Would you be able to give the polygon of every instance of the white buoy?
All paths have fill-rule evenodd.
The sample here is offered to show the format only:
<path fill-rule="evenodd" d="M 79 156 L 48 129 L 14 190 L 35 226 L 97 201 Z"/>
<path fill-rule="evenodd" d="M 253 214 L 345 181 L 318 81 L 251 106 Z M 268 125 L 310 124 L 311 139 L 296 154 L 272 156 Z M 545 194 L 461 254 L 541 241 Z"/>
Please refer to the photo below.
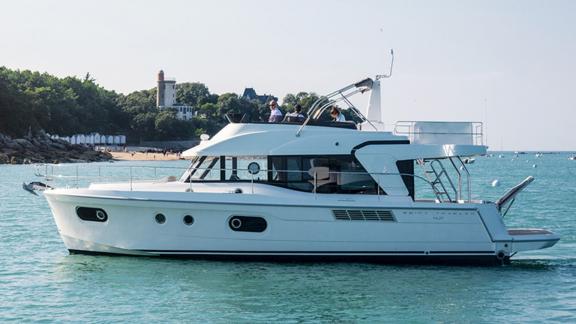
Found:
<path fill-rule="evenodd" d="M 500 180 L 496 179 L 494 180 L 493 180 L 491 184 L 493 186 L 491 187 L 495 187 L 499 186 L 499 181 Z"/>
<path fill-rule="evenodd" d="M 533 164 L 532 167 L 535 168 L 538 166 L 535 164 Z"/>

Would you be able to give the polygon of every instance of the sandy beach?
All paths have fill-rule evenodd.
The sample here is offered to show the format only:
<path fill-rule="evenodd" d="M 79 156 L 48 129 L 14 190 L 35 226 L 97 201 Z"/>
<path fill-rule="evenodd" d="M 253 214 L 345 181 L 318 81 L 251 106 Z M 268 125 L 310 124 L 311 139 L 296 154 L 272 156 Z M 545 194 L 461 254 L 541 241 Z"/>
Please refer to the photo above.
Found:
<path fill-rule="evenodd" d="M 154 153 L 132 152 L 110 152 L 112 155 L 114 160 L 125 161 L 131 160 L 136 161 L 147 161 L 162 160 L 166 161 L 171 160 L 179 160 L 180 158 L 178 154 L 172 153 L 168 153 L 165 155 L 162 153 Z"/>

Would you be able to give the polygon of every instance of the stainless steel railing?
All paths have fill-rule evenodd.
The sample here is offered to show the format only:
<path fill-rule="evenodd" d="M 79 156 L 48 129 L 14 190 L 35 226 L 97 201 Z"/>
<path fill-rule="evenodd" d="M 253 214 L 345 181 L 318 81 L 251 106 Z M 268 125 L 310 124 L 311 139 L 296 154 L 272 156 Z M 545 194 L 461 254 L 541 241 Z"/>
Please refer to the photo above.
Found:
<path fill-rule="evenodd" d="M 338 183 L 338 179 L 344 176 L 369 177 L 374 181 L 374 187 L 355 187 L 349 184 L 349 188 L 360 191 L 366 191 L 375 190 L 375 194 L 379 197 L 384 196 L 385 191 L 406 190 L 403 177 L 409 177 L 425 183 L 427 188 L 433 193 L 433 183 L 427 179 L 416 174 L 404 173 L 378 173 L 347 171 L 329 171 L 325 172 L 293 170 L 262 169 L 256 174 L 252 174 L 249 169 L 239 168 L 234 169 L 228 168 L 199 168 L 155 166 L 103 166 L 81 165 L 55 165 L 47 164 L 43 165 L 36 165 L 36 176 L 43 177 L 46 181 L 62 183 L 66 188 L 76 188 L 93 183 L 113 183 L 126 182 L 130 191 L 138 191 L 138 185 L 144 182 L 162 182 L 177 181 L 178 177 L 174 173 L 185 174 L 190 170 L 215 172 L 219 179 L 180 179 L 180 182 L 188 183 L 188 191 L 193 191 L 195 184 L 202 183 L 250 183 L 250 193 L 255 194 L 255 184 L 278 184 L 289 183 L 272 179 L 268 179 L 269 171 L 276 175 L 288 177 L 288 175 L 296 173 L 301 175 L 301 183 L 311 183 L 313 196 L 323 193 L 319 189 L 328 184 L 339 186 L 346 185 L 342 183 Z M 223 180 L 219 177 L 222 172 L 242 175 L 242 178 Z M 398 185 L 392 185 L 386 177 L 393 177 Z M 429 194 L 429 198 L 435 197 Z M 423 196 L 427 195 L 424 191 Z M 451 200 L 446 202 L 455 202 Z"/>
<path fill-rule="evenodd" d="M 457 144 L 464 143 L 474 145 L 484 145 L 483 122 L 454 122 L 432 121 L 397 121 L 394 127 L 393 134 L 407 136 L 411 143 L 425 142 L 428 144 Z M 455 141 L 454 143 L 450 143 L 447 139 Z"/>

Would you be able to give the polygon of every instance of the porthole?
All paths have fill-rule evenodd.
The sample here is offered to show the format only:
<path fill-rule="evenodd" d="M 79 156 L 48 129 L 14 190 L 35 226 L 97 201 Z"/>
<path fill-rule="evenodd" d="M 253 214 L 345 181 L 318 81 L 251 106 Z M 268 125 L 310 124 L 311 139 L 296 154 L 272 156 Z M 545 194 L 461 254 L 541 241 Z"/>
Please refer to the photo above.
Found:
<path fill-rule="evenodd" d="M 234 216 L 229 219 L 229 226 L 233 231 L 244 232 L 261 232 L 265 231 L 267 227 L 267 223 L 265 219 L 261 217 L 245 216 Z"/>
<path fill-rule="evenodd" d="M 107 217 L 105 212 L 102 210 L 96 210 L 96 218 L 101 221 L 105 221 Z"/>
<path fill-rule="evenodd" d="M 241 229 L 242 223 L 240 219 L 240 218 L 235 217 L 230 220 L 230 227 L 235 230 Z"/>
<path fill-rule="evenodd" d="M 184 224 L 189 226 L 193 224 L 194 223 L 194 219 L 193 216 L 189 215 L 185 215 L 183 218 L 183 220 Z"/>
<path fill-rule="evenodd" d="M 248 171 L 251 175 L 255 175 L 259 173 L 260 171 L 260 165 L 256 162 L 251 162 L 248 166 Z"/>
<path fill-rule="evenodd" d="M 76 209 L 76 213 L 79 218 L 85 221 L 102 222 L 106 222 L 108 218 L 107 214 L 104 210 L 99 208 L 81 207 L 77 207 Z"/>
<path fill-rule="evenodd" d="M 155 215 L 155 221 L 159 224 L 164 224 L 166 222 L 166 218 L 163 214 L 159 213 Z"/>

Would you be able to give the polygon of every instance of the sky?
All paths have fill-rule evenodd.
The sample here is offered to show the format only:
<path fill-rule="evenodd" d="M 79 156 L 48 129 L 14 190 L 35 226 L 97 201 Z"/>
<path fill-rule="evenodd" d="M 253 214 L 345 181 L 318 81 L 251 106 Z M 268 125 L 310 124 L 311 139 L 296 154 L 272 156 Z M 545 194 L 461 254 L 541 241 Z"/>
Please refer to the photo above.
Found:
<path fill-rule="evenodd" d="M 382 81 L 382 106 L 384 122 L 389 126 L 398 120 L 483 121 L 488 144 L 492 150 L 576 150 L 576 11 L 576 1 L 489 1 L 343 1 L 339 0 L 241 1 L 163 1 L 101 0 L 96 1 L 18 0 L 0 0 L 0 65 L 13 69 L 41 71 L 62 77 L 91 75 L 102 87 L 124 93 L 155 87 L 156 75 L 160 69 L 179 82 L 202 82 L 214 93 L 232 92 L 241 94 L 245 87 L 254 87 L 258 93 L 270 93 L 281 98 L 286 94 L 304 91 L 325 94 L 359 80 L 387 72 L 390 61 L 390 48 L 394 48 L 395 58 L 393 76 Z"/>

